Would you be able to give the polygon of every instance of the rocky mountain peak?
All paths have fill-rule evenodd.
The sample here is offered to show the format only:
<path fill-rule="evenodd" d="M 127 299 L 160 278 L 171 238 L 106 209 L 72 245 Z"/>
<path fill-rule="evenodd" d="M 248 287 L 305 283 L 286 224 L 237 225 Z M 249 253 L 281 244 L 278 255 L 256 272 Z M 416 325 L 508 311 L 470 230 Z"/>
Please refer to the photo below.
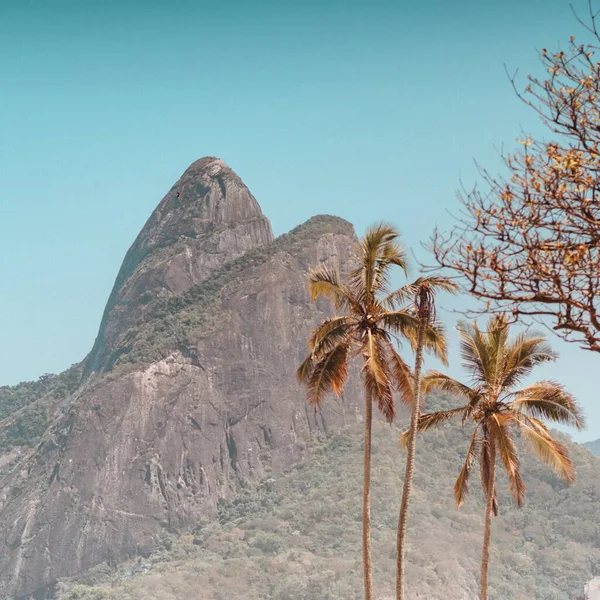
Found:
<path fill-rule="evenodd" d="M 245 184 L 223 160 L 215 157 L 205 157 L 192 163 L 158 205 L 134 242 L 125 257 L 106 307 L 96 342 L 86 364 L 86 372 L 103 371 L 111 368 L 120 338 L 134 325 L 139 322 L 157 301 L 180 295 L 203 280 L 214 269 L 238 257 L 251 249 L 271 242 L 273 238 L 270 222 L 263 214 L 258 203 Z"/>
<path fill-rule="evenodd" d="M 258 203 L 247 187 L 237 175 L 221 158 L 206 157 L 196 161 L 190 165 L 156 209 L 140 235 L 144 242 L 149 245 L 162 244 L 167 240 L 183 236 L 197 236 L 224 225 L 230 226 L 256 220 L 268 223 L 262 212 Z M 270 241 L 273 237 L 269 227 L 269 234 L 263 241 Z"/>
<path fill-rule="evenodd" d="M 295 377 L 296 366 L 306 352 L 308 332 L 332 311 L 327 303 L 312 304 L 306 284 L 307 271 L 316 264 L 333 261 L 346 271 L 357 239 L 351 224 L 335 216 L 319 215 L 274 240 L 270 225 L 248 188 L 222 160 L 210 157 L 194 162 L 159 203 L 126 255 L 106 307 L 96 342 L 85 363 L 85 375 L 69 396 L 52 405 L 53 419 L 34 449 L 14 461 L 0 464 L 0 528 L 4 532 L 0 559 L 0 594 L 22 599 L 43 598 L 58 578 L 71 576 L 104 561 L 148 554 L 165 532 L 185 531 L 201 518 L 214 516 L 220 499 L 230 497 L 243 488 L 289 468 L 306 454 L 311 436 L 362 417 L 356 377 L 349 380 L 346 394 L 317 412 L 310 411 Z"/>
<path fill-rule="evenodd" d="M 183 183 L 198 181 L 203 179 L 206 180 L 212 177 L 220 176 L 224 178 L 228 178 L 236 181 L 238 185 L 245 187 L 242 181 L 237 175 L 226 163 L 223 159 L 216 157 L 204 157 L 193 162 L 186 170 L 178 182 L 172 188 L 181 188 Z"/>

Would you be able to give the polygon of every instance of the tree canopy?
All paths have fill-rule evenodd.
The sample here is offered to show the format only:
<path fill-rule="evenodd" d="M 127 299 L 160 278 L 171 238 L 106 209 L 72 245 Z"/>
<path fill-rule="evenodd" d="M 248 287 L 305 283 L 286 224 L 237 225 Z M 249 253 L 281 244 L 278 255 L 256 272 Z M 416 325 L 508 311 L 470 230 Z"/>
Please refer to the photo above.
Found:
<path fill-rule="evenodd" d="M 446 268 L 462 281 L 464 288 L 475 296 L 486 301 L 483 311 L 509 311 L 515 318 L 540 320 L 567 341 L 576 342 L 586 349 L 600 352 L 600 165 L 600 36 L 596 24 L 596 16 L 590 5 L 589 23 L 581 20 L 591 41 L 581 44 L 572 36 L 566 49 L 554 52 L 543 49 L 540 56 L 545 75 L 541 77 L 530 75 L 521 91 L 511 77 L 516 94 L 541 118 L 551 137 L 547 140 L 524 136 L 516 153 L 502 155 L 507 174 L 497 177 L 480 167 L 482 183 L 470 191 L 463 191 L 459 195 L 463 210 L 450 231 L 435 230 L 431 245 L 438 267 Z"/>

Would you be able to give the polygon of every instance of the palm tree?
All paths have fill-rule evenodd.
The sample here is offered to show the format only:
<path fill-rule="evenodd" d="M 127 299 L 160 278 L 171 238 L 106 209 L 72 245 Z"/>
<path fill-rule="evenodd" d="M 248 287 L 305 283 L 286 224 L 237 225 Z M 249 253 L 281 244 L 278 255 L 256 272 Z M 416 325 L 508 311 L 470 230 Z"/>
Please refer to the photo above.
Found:
<path fill-rule="evenodd" d="M 498 455 L 508 476 L 510 492 L 518 506 L 522 505 L 525 489 L 521 476 L 514 435 L 517 431 L 540 460 L 551 466 L 561 478 L 570 483 L 575 480 L 575 471 L 566 448 L 552 437 L 542 419 L 573 426 L 579 430 L 584 426 L 582 413 L 574 397 L 556 382 L 548 380 L 538 382 L 521 389 L 514 390 L 537 364 L 557 359 L 544 337 L 535 334 L 521 333 L 509 342 L 509 327 L 506 317 L 499 315 L 491 318 L 486 332 L 479 331 L 476 323 L 469 325 L 461 323 L 458 327 L 463 365 L 471 375 L 471 385 L 465 385 L 435 370 L 425 375 L 421 389 L 423 393 L 436 389 L 465 398 L 466 404 L 459 408 L 422 415 L 418 422 L 418 431 L 425 431 L 454 418 L 461 418 L 463 426 L 470 420 L 474 425 L 465 461 L 454 487 L 455 500 L 460 507 L 466 496 L 474 459 L 479 458 L 482 487 L 486 498 L 485 521 L 480 580 L 481 600 L 488 599 L 488 570 L 492 515 L 498 515 L 496 492 L 496 460 Z M 404 444 L 408 438 L 407 431 L 403 436 Z"/>
<path fill-rule="evenodd" d="M 414 380 L 414 400 L 411 405 L 411 414 L 410 427 L 407 438 L 407 454 L 403 490 L 398 523 L 396 560 L 397 560 L 396 579 L 396 600 L 402 600 L 404 596 L 405 550 L 408 510 L 413 478 L 416 447 L 416 439 L 418 422 L 420 414 L 421 394 L 421 375 L 423 360 L 424 338 L 426 329 L 435 319 L 435 292 L 440 291 L 455 293 L 458 287 L 449 280 L 441 277 L 419 278 L 413 285 L 415 296 L 414 302 L 419 322 L 415 357 Z"/>
<path fill-rule="evenodd" d="M 355 268 L 350 272 L 346 281 L 342 281 L 336 269 L 326 265 L 315 268 L 309 273 L 309 288 L 313 302 L 322 296 L 331 300 L 337 310 L 345 314 L 326 319 L 311 334 L 309 341 L 310 352 L 297 371 L 299 381 L 306 384 L 308 401 L 316 410 L 328 392 L 341 395 L 347 379 L 350 359 L 360 357 L 362 364 L 361 372 L 365 395 L 363 511 L 363 533 L 362 540 L 365 600 L 373 600 L 370 536 L 370 487 L 372 404 L 375 402 L 387 421 L 392 422 L 396 413 L 392 392 L 397 390 L 404 401 L 410 402 L 412 397 L 412 375 L 408 366 L 397 352 L 394 343 L 404 338 L 416 347 L 419 319 L 411 308 L 401 306 L 414 290 L 411 286 L 390 292 L 390 272 L 395 265 L 406 273 L 407 263 L 404 251 L 397 243 L 398 231 L 384 222 L 369 229 L 358 245 Z M 422 334 L 425 347 L 443 356 L 445 352 L 445 339 L 434 326 L 428 325 Z"/>

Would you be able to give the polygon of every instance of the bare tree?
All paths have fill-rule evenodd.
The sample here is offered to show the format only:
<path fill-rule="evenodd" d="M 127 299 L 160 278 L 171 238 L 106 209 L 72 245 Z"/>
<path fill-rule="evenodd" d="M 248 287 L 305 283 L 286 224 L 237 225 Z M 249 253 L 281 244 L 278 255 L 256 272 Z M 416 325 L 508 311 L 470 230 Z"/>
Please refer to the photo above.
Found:
<path fill-rule="evenodd" d="M 445 233 L 436 228 L 430 246 L 438 266 L 449 269 L 474 296 L 488 301 L 481 312 L 507 311 L 517 318 L 539 320 L 551 328 L 566 341 L 579 343 L 585 349 L 600 352 L 600 62 L 600 34 L 597 27 L 598 12 L 594 11 L 590 0 L 588 21 L 578 18 L 592 42 L 579 44 L 572 36 L 566 49 L 553 52 L 542 50 L 540 59 L 547 74 L 544 78 L 528 76 L 526 86 L 520 91 L 513 75 L 510 79 L 517 96 L 539 115 L 551 134 L 552 141 L 527 137 L 519 141 L 522 146 L 516 153 L 502 155 L 508 175 L 494 177 L 484 168 L 479 169 L 484 185 L 459 193 L 462 209 L 453 228 Z"/>

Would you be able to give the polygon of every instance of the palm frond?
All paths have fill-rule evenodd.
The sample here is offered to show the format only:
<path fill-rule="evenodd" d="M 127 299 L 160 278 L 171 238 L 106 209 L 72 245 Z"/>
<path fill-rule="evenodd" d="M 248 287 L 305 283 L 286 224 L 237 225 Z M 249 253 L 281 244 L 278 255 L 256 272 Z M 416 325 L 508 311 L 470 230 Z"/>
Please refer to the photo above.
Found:
<path fill-rule="evenodd" d="M 461 506 L 468 493 L 469 487 L 469 481 L 470 473 L 475 454 L 478 441 L 477 434 L 477 429 L 472 435 L 465 460 L 454 487 L 454 494 L 457 505 Z"/>
<path fill-rule="evenodd" d="M 424 344 L 425 350 L 439 359 L 444 365 L 448 365 L 447 354 L 447 340 L 445 328 L 440 322 L 435 321 L 428 324 L 425 329 Z"/>
<path fill-rule="evenodd" d="M 414 302 L 415 307 L 420 315 L 427 315 L 427 319 L 436 320 L 436 312 L 435 297 L 438 292 L 443 291 L 454 293 L 458 289 L 449 279 L 442 277 L 420 277 L 414 282 L 418 289 Z"/>
<path fill-rule="evenodd" d="M 482 400 L 485 400 L 485 396 L 479 388 L 472 391 L 472 394 L 467 405 L 465 407 L 462 419 L 462 426 L 464 427 L 466 422 L 473 414 L 475 410 Z"/>
<path fill-rule="evenodd" d="M 519 429 L 528 444 L 537 456 L 539 460 L 549 465 L 561 478 L 570 483 L 574 482 L 575 478 L 575 469 L 569 457 L 566 447 L 554 440 L 548 430 L 540 420 L 514 410 L 510 415 L 514 421 L 519 425 Z"/>
<path fill-rule="evenodd" d="M 357 323 L 357 319 L 352 316 L 339 316 L 324 320 L 318 327 L 311 332 L 311 336 L 309 340 L 309 346 L 313 353 L 317 354 L 331 350 L 340 341 L 349 337 Z"/>
<path fill-rule="evenodd" d="M 535 366 L 541 363 L 555 360 L 557 355 L 547 343 L 544 337 L 525 333 L 520 333 L 509 346 L 506 360 L 504 376 L 502 383 L 502 387 L 506 389 L 510 389 L 530 373 Z"/>
<path fill-rule="evenodd" d="M 395 264 L 406 270 L 406 261 L 395 241 L 399 235 L 397 229 L 388 223 L 383 222 L 369 228 L 361 240 L 359 246 L 357 259 L 358 265 L 349 275 L 349 286 L 364 306 L 372 302 L 378 290 L 385 286 L 381 274 L 387 272 L 390 265 Z"/>
<path fill-rule="evenodd" d="M 381 304 L 391 309 L 399 309 L 401 306 L 406 308 L 409 304 L 414 306 L 421 288 L 425 287 L 433 293 L 444 292 L 454 294 L 458 292 L 458 286 L 448 279 L 443 277 L 435 276 L 429 277 L 421 277 L 414 281 L 390 293 L 381 300 Z"/>
<path fill-rule="evenodd" d="M 414 309 L 403 309 L 395 311 L 385 311 L 378 315 L 376 321 L 379 325 L 384 327 L 395 335 L 400 336 L 408 341 L 413 351 L 415 351 L 418 343 L 419 318 Z M 447 342 L 445 329 L 441 323 L 433 322 L 426 325 L 424 339 L 424 346 L 425 350 L 437 357 L 445 364 L 447 364 Z"/>
<path fill-rule="evenodd" d="M 413 349 L 416 347 L 419 324 L 418 316 L 412 310 L 399 310 L 397 311 L 384 311 L 377 316 L 375 321 L 378 326 L 384 328 L 394 334 L 408 340 Z"/>
<path fill-rule="evenodd" d="M 436 293 L 441 292 L 452 294 L 457 294 L 459 289 L 457 284 L 445 277 L 439 276 L 424 276 L 417 279 L 414 284 L 419 288 L 426 287 Z"/>
<path fill-rule="evenodd" d="M 524 412 L 536 418 L 543 418 L 558 423 L 570 425 L 579 430 L 583 429 L 585 425 L 583 413 L 573 395 L 568 392 L 563 386 L 556 382 L 546 379 L 514 393 L 515 399 L 508 403 L 513 410 Z"/>
<path fill-rule="evenodd" d="M 315 356 L 311 351 L 308 355 L 298 368 L 296 372 L 296 376 L 299 383 L 307 383 L 314 369 L 315 363 Z"/>
<path fill-rule="evenodd" d="M 436 320 L 436 307 L 435 300 L 436 292 L 443 288 L 450 291 L 453 287 L 450 281 L 444 278 L 434 277 L 421 277 L 415 282 L 417 286 L 418 290 L 414 300 L 414 306 L 420 318 L 425 320 L 427 325 Z"/>
<path fill-rule="evenodd" d="M 384 345 L 386 348 L 387 357 L 386 359 L 390 366 L 390 370 L 393 377 L 393 387 L 399 392 L 401 401 L 410 405 L 413 401 L 414 376 L 410 368 L 398 353 L 389 340 L 385 340 Z"/>
<path fill-rule="evenodd" d="M 498 386 L 503 379 L 508 349 L 509 328 L 506 317 L 501 314 L 499 315 L 494 315 L 489 321 L 486 333 L 483 339 L 486 346 L 488 359 L 487 363 L 488 367 L 488 372 L 487 376 L 489 385 Z"/>
<path fill-rule="evenodd" d="M 382 265 L 393 265 L 402 269 L 406 275 L 408 272 L 409 263 L 408 254 L 405 248 L 396 241 L 400 234 L 397 232 L 393 239 L 391 239 L 383 244 L 377 258 L 378 263 Z"/>
<path fill-rule="evenodd" d="M 455 417 L 461 416 L 464 411 L 464 407 L 420 415 L 418 420 L 417 429 L 419 432 L 423 432 L 438 426 Z M 400 438 L 400 444 L 404 447 L 408 438 L 408 431 L 405 431 Z"/>
<path fill-rule="evenodd" d="M 418 431 L 421 432 L 426 431 L 443 423 L 453 418 L 461 415 L 464 410 L 464 407 L 458 407 L 458 408 L 420 415 L 418 423 Z"/>
<path fill-rule="evenodd" d="M 394 241 L 389 241 L 382 246 L 376 260 L 375 271 L 373 281 L 373 289 L 376 294 L 388 294 L 390 286 L 390 275 L 392 266 L 398 266 L 407 274 L 408 260 L 406 251 L 401 245 Z"/>
<path fill-rule="evenodd" d="M 477 391 L 436 370 L 430 370 L 422 377 L 422 386 L 421 388 L 424 394 L 428 393 L 435 389 L 454 395 L 470 399 Z"/>
<path fill-rule="evenodd" d="M 490 436 L 493 439 L 508 476 L 509 486 L 511 494 L 517 505 L 521 507 L 525 491 L 525 487 L 520 474 L 520 463 L 514 442 L 511 437 L 507 427 L 510 422 L 506 415 L 492 414 L 486 421 Z"/>
<path fill-rule="evenodd" d="M 459 322 L 457 329 L 460 340 L 460 354 L 464 366 L 470 373 L 473 378 L 480 383 L 491 384 L 490 374 L 491 370 L 490 365 L 490 359 L 488 350 L 486 340 L 481 332 L 478 328 L 476 323 L 470 324 L 463 322 Z"/>
<path fill-rule="evenodd" d="M 331 265 L 323 264 L 314 268 L 309 272 L 308 279 L 309 289 L 312 301 L 316 301 L 321 296 L 328 298 L 332 301 L 336 309 L 345 308 L 356 314 L 360 314 L 360 303 L 353 295 L 348 287 L 341 282 L 339 273 L 337 269 Z"/>
<path fill-rule="evenodd" d="M 398 310 L 402 309 L 407 310 L 414 305 L 414 300 L 418 292 L 418 286 L 416 282 L 412 282 L 401 287 L 391 292 L 381 299 L 381 305 L 391 310 Z"/>
<path fill-rule="evenodd" d="M 342 393 L 348 374 L 348 355 L 350 346 L 349 342 L 346 340 L 337 344 L 333 349 L 326 353 L 315 362 L 309 376 L 305 380 L 307 387 L 307 395 L 308 401 L 311 406 L 317 406 L 321 401 L 324 395 L 331 392 L 338 396 Z"/>

